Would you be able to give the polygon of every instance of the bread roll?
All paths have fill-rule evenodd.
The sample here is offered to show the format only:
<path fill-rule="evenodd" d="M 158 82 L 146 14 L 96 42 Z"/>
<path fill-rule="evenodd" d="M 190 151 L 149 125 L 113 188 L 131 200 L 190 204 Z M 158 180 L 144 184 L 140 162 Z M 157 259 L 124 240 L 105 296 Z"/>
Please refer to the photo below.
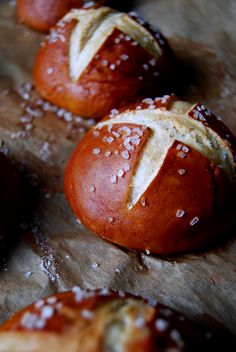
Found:
<path fill-rule="evenodd" d="M 163 254 L 175 253 L 193 249 L 207 244 L 217 238 L 231 222 L 235 213 L 235 158 L 236 152 L 235 139 L 226 126 L 201 104 L 191 104 L 177 100 L 173 95 L 154 99 L 145 99 L 139 104 L 121 112 L 114 108 L 108 117 L 92 129 L 77 146 L 68 163 L 65 174 L 65 193 L 73 211 L 83 224 L 96 234 L 113 243 L 133 249 Z"/>
<path fill-rule="evenodd" d="M 0 352 L 42 352 L 46 350 L 52 352 L 177 352 L 222 351 L 222 343 L 210 332 L 199 327 L 178 313 L 155 302 L 149 302 L 139 298 L 109 291 L 105 289 L 96 292 L 88 291 L 82 291 L 79 287 L 75 287 L 71 292 L 64 293 L 39 301 L 23 310 L 3 325 L 0 329 Z"/>
<path fill-rule="evenodd" d="M 162 35 L 134 14 L 127 14 L 118 12 L 107 7 L 102 7 L 98 9 L 89 9 L 73 10 L 64 17 L 52 30 L 38 53 L 34 68 L 34 77 L 37 90 L 47 100 L 60 107 L 89 118 L 100 118 L 104 116 L 113 108 L 134 100 L 138 95 L 143 95 L 144 90 L 161 85 L 172 68 L 172 54 L 167 42 Z"/>

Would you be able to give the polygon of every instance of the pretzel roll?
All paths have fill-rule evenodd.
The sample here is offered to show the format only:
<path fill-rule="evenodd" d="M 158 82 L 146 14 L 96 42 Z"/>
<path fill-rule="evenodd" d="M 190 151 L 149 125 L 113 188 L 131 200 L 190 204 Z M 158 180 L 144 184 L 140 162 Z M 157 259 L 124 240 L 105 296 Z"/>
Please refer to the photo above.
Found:
<path fill-rule="evenodd" d="M 88 291 L 83 291 L 78 287 L 74 287 L 70 292 L 64 293 L 39 301 L 20 312 L 0 328 L 0 352 L 44 352 L 47 345 L 47 351 L 54 352 L 131 352 L 147 352 L 215 351 L 222 351 L 218 348 L 222 346 L 213 334 L 202 329 L 178 313 L 166 307 L 155 302 L 149 302 L 139 298 L 109 291 L 105 289 L 96 292 Z"/>
<path fill-rule="evenodd" d="M 4 154 L 0 152 L 0 171 L 1 169 L 0 176 L 0 241 L 4 237 L 6 230 L 7 232 L 8 227 L 15 219 L 17 211 L 17 208 L 19 204 L 20 194 L 20 183 L 15 169 L 9 160 Z"/>
<path fill-rule="evenodd" d="M 128 101 L 134 101 L 134 98 L 145 90 L 162 82 L 171 68 L 172 56 L 169 46 L 163 36 L 133 14 L 121 13 L 107 7 L 102 7 L 98 9 L 89 9 L 73 10 L 64 17 L 50 33 L 37 56 L 34 69 L 34 76 L 37 89 L 44 98 L 56 105 L 86 117 L 100 118 L 106 115 L 111 109 Z"/>
<path fill-rule="evenodd" d="M 86 4 L 94 6 L 97 6 L 105 3 L 106 1 L 102 0 L 94 1 L 89 2 L 85 0 L 17 0 L 17 13 L 19 20 L 27 25 L 32 28 L 39 31 L 46 32 L 52 27 L 69 11 L 73 8 L 80 8 L 84 6 L 86 7 Z"/>
<path fill-rule="evenodd" d="M 194 105 L 176 100 L 174 96 L 164 96 L 163 98 L 145 99 L 139 104 L 121 112 L 113 110 L 110 116 L 93 128 L 78 145 L 70 158 L 65 174 L 65 194 L 75 214 L 85 226 L 108 241 L 136 250 L 148 250 L 155 253 L 174 253 L 189 250 L 206 244 L 216 238 L 234 217 L 235 207 L 235 139 L 226 126 L 201 104 Z"/>

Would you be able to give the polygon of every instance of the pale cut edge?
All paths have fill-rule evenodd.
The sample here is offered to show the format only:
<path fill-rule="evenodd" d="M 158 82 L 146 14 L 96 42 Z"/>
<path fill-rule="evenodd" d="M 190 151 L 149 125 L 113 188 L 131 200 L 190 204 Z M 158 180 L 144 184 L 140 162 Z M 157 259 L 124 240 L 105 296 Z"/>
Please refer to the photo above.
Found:
<path fill-rule="evenodd" d="M 108 303 L 96 311 L 95 316 L 89 322 L 90 328 L 84 330 L 79 320 L 75 320 L 74 325 L 68 330 L 61 334 L 51 332 L 37 331 L 21 331 L 17 332 L 13 331 L 5 332 L 0 333 L 0 352 L 42 352 L 46 345 L 49 352 L 63 352 L 67 351 L 74 352 L 78 352 L 78 348 L 82 347 L 86 349 L 90 350 L 94 343 L 88 338 L 92 335 L 94 339 L 99 338 L 100 334 L 103 336 L 104 346 L 108 348 L 110 352 L 123 352 L 125 347 L 130 342 L 137 342 L 149 337 L 150 333 L 148 328 L 145 323 L 153 317 L 154 312 L 154 308 L 132 298 L 128 298 L 124 300 L 118 298 Z M 142 318 L 144 324 L 141 331 L 135 320 L 137 316 Z M 139 334 L 136 333 L 138 329 Z M 83 334 L 85 331 L 85 337 Z"/>
<path fill-rule="evenodd" d="M 138 202 L 149 186 L 156 177 L 163 164 L 169 149 L 176 140 L 196 150 L 212 161 L 223 169 L 225 173 L 232 182 L 235 182 L 234 162 L 232 153 L 222 138 L 209 127 L 205 126 L 202 122 L 192 119 L 188 116 L 188 112 L 195 106 L 188 103 L 180 102 L 174 102 L 169 111 L 160 108 L 139 110 L 135 110 L 122 113 L 109 120 L 99 123 L 99 129 L 110 124 L 127 124 L 144 125 L 151 129 L 151 135 L 144 147 L 129 187 L 129 193 L 127 206 L 130 210 Z"/>
<path fill-rule="evenodd" d="M 68 21 L 76 19 L 78 22 L 73 31 L 70 38 L 69 59 L 70 75 L 73 81 L 77 81 L 80 77 L 101 47 L 116 28 L 126 35 L 130 36 L 135 41 L 157 59 L 161 56 L 161 49 L 154 37 L 141 25 L 124 13 L 119 13 L 107 7 L 103 7 L 99 9 L 86 11 L 82 10 L 74 10 L 64 17 L 63 21 Z"/>

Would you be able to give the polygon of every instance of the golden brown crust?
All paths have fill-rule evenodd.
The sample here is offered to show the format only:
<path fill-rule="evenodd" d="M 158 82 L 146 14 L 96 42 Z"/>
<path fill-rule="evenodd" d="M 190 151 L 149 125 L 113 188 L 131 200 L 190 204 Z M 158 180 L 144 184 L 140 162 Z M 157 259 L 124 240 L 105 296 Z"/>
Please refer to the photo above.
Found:
<path fill-rule="evenodd" d="M 170 70 L 172 55 L 165 39 L 157 32 L 159 37 L 155 38 L 154 32 L 150 34 L 157 46 L 162 45 L 161 54 L 157 59 L 128 35 L 115 27 L 95 53 L 93 58 L 88 63 L 84 70 L 78 79 L 73 80 L 70 76 L 70 71 L 71 67 L 69 53 L 71 49 L 71 38 L 78 22 L 75 18 L 70 20 L 67 17 L 64 22 L 60 22 L 51 32 L 51 34 L 40 50 L 35 62 L 34 75 L 36 86 L 38 90 L 44 98 L 59 106 L 86 117 L 91 117 L 98 118 L 104 116 L 113 108 L 125 103 L 133 101 L 135 97 L 139 96 L 144 90 L 160 83 L 162 79 Z M 89 37 L 86 43 L 87 48 L 92 50 L 95 42 Z M 116 16 L 116 12 L 111 13 Z M 144 37 L 143 32 L 140 36 Z"/>
<path fill-rule="evenodd" d="M 1 169 L 0 176 L 0 241 L 5 233 L 6 229 L 16 217 L 17 207 L 19 203 L 20 195 L 20 184 L 19 179 L 14 168 L 9 160 L 5 155 L 0 152 L 0 171 Z"/>
<path fill-rule="evenodd" d="M 108 351 L 137 352 L 176 351 L 220 351 L 217 339 L 213 334 L 200 328 L 176 312 L 156 302 L 149 302 L 142 299 L 121 293 L 117 293 L 103 289 L 95 292 L 89 291 L 82 291 L 79 287 L 75 287 L 71 292 L 61 294 L 39 301 L 20 312 L 0 327 L 0 351 L 9 352 L 21 351 L 40 352 L 44 351 L 45 345 L 52 351 L 62 352 L 66 351 L 75 352 L 89 352 Z"/>
<path fill-rule="evenodd" d="M 121 114 L 110 120 L 105 119 L 95 130 L 91 130 L 79 144 L 72 155 L 67 167 L 65 175 L 65 192 L 73 210 L 83 224 L 104 239 L 129 248 L 140 250 L 149 250 L 155 253 L 174 253 L 199 247 L 210 242 L 219 235 L 232 220 L 235 207 L 235 198 L 234 189 L 231 177 L 235 177 L 233 165 L 231 169 L 233 175 L 227 175 L 228 165 L 224 165 L 224 160 L 217 159 L 223 154 L 219 144 L 216 149 L 208 150 L 209 145 L 216 143 L 216 139 L 208 141 L 210 126 L 206 129 L 197 131 L 199 126 L 195 126 L 197 138 L 193 135 L 193 125 L 185 126 L 189 121 L 188 114 L 176 114 L 168 113 L 169 97 L 164 108 L 159 102 L 155 110 L 143 106 L 144 110 L 140 109 Z M 170 144 L 165 145 L 166 135 L 161 135 L 162 127 L 177 123 L 170 133 Z M 141 114 L 149 114 L 152 120 L 154 112 L 161 121 L 155 128 L 155 121 L 149 127 L 143 126 L 144 121 L 148 123 L 149 117 L 143 118 Z M 159 156 L 150 165 L 150 160 L 155 153 Z M 188 132 L 189 143 L 182 143 Z M 219 162 L 219 166 L 212 161 L 211 157 Z M 154 142 L 150 149 L 150 142 L 152 138 Z M 198 144 L 198 139 L 202 139 L 202 144 Z M 206 149 L 210 155 L 202 153 Z M 152 174 L 152 168 L 158 169 Z M 159 132 L 160 138 L 155 139 Z M 184 122 L 183 127 L 179 122 Z"/>
<path fill-rule="evenodd" d="M 86 1 L 82 0 L 27 0 L 17 0 L 17 12 L 19 20 L 34 29 L 42 32 L 46 32 L 52 27 L 69 11 L 73 8 L 80 8 L 84 5 Z M 100 0 L 94 2 L 94 6 L 97 5 L 102 5 L 106 1 Z"/>

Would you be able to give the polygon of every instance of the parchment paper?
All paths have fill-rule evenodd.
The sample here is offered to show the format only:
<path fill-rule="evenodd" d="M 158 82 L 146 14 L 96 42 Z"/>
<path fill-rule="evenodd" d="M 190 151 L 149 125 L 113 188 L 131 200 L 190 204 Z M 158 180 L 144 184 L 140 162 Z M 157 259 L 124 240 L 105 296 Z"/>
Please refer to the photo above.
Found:
<path fill-rule="evenodd" d="M 19 223 L 17 228 L 12 235 L 19 240 L 13 243 L 9 252 L 2 260 L 0 276 L 0 321 L 3 321 L 19 309 L 44 296 L 79 285 L 85 288 L 95 288 L 108 287 L 122 290 L 158 300 L 184 313 L 189 317 L 212 327 L 224 327 L 236 335 L 236 253 L 235 226 L 232 226 L 221 242 L 200 251 L 174 257 L 162 257 L 135 253 L 115 246 L 96 237 L 78 223 L 69 208 L 63 194 L 63 170 L 67 159 L 73 148 L 89 127 L 93 124 L 92 120 L 85 122 L 77 117 L 66 116 L 66 121 L 51 112 L 43 112 L 39 109 L 38 115 L 29 124 L 27 132 L 20 119 L 25 116 L 23 101 L 19 94 L 24 95 L 27 87 L 14 92 L 11 90 L 23 83 L 32 81 L 32 65 L 42 36 L 17 23 L 15 17 L 15 8 L 12 1 L 0 0 L 0 132 L 1 148 L 11 156 L 26 172 L 26 180 L 31 186 L 30 218 Z M 161 28 L 164 34 L 168 37 L 181 64 L 182 89 L 178 92 L 180 97 L 189 101 L 200 100 L 222 117 L 227 125 L 236 133 L 236 6 L 235 0 L 204 0 L 139 0 L 133 7 L 155 25 Z M 31 101 L 26 107 L 36 101 L 36 93 L 31 91 Z"/>

